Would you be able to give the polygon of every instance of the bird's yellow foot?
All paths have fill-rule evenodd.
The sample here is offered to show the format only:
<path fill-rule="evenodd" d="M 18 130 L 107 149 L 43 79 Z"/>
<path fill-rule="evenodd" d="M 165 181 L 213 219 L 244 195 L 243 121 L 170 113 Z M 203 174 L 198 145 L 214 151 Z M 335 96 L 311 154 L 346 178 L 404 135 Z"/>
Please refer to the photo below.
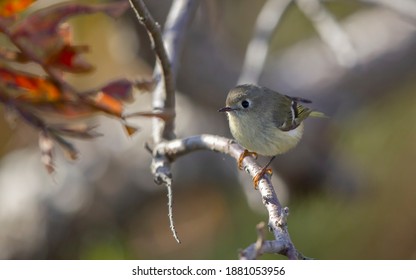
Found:
<path fill-rule="evenodd" d="M 266 173 L 268 173 L 270 176 L 273 173 L 271 168 L 268 168 L 267 164 L 261 171 L 256 174 L 253 178 L 254 189 L 257 190 L 258 188 L 258 184 L 259 182 Z"/>
<path fill-rule="evenodd" d="M 249 152 L 246 148 L 240 156 L 238 160 L 238 167 L 241 171 L 243 169 L 242 164 L 243 161 L 245 157 L 249 156 L 253 156 L 256 160 L 257 158 L 257 153 L 253 152 Z"/>

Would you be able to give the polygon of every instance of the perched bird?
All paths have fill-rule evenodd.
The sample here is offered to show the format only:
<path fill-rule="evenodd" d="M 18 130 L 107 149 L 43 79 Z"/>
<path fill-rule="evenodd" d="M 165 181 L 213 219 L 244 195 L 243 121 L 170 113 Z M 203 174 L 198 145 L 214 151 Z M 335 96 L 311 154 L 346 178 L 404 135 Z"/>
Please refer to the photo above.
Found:
<path fill-rule="evenodd" d="M 227 112 L 229 124 L 233 137 L 246 149 L 239 159 L 238 165 L 241 170 L 243 158 L 249 155 L 257 156 L 257 154 L 272 157 L 265 167 L 253 178 L 254 187 L 256 188 L 259 181 L 267 171 L 270 175 L 272 170 L 267 168 L 276 156 L 286 152 L 296 146 L 302 137 L 303 131 L 303 122 L 308 116 L 317 117 L 326 117 L 323 113 L 311 110 L 299 103 L 311 103 L 311 101 L 301 98 L 287 96 L 261 86 L 250 84 L 244 84 L 235 87 L 229 91 L 226 101 L 226 107 L 220 109 L 219 112 Z"/>

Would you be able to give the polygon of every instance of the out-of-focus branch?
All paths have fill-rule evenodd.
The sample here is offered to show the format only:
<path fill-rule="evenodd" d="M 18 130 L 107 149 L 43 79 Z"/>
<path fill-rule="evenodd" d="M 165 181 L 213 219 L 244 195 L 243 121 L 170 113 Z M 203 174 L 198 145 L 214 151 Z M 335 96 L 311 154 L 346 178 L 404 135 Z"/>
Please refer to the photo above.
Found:
<path fill-rule="evenodd" d="M 158 100 L 158 109 L 169 111 L 172 116 L 169 121 L 167 118 L 164 123 L 172 123 L 171 127 L 173 128 L 175 101 L 175 83 L 170 61 L 166 48 L 165 48 L 161 30 L 160 29 L 160 25 L 155 21 L 142 0 L 129 0 L 131 7 L 135 12 L 138 19 L 145 27 L 148 32 L 154 52 L 156 53 L 158 64 L 158 69 L 161 69 L 163 74 L 163 82 L 160 78 L 154 91 L 154 99 Z M 155 142 L 161 141 L 162 135 L 166 133 L 162 119 L 156 121 L 157 128 L 154 129 L 155 132 L 153 136 Z M 154 72 L 160 75 L 160 70 Z"/>
<path fill-rule="evenodd" d="M 173 79 L 175 82 L 179 66 L 179 61 L 187 33 L 187 29 L 190 25 L 199 4 L 201 0 L 185 0 L 187 1 L 179 0 L 181 1 L 176 0 L 173 3 L 169 13 L 164 27 L 163 34 L 163 39 L 165 46 L 169 59 L 172 72 Z"/>
<path fill-rule="evenodd" d="M 334 54 L 337 61 L 341 66 L 349 68 L 354 67 L 357 63 L 357 55 L 355 50 L 349 37 L 342 27 L 327 9 L 321 4 L 319 0 L 295 0 L 298 6 L 306 16 L 310 19 L 322 40 Z"/>
<path fill-rule="evenodd" d="M 372 4 L 376 4 L 384 6 L 398 13 L 407 17 L 411 20 L 415 22 L 416 20 L 416 2 L 411 0 L 393 0 L 395 1 L 389 0 L 361 0 L 361 2 L 369 3 Z"/>
<path fill-rule="evenodd" d="M 171 69 L 171 75 L 170 79 L 175 91 L 175 83 L 179 66 L 179 59 L 182 53 L 183 45 L 187 34 L 187 30 L 196 12 L 200 0 L 175 0 L 172 4 L 163 31 L 163 41 L 169 61 L 169 66 Z M 162 122 L 157 119 L 154 120 L 153 139 L 156 143 L 162 139 L 171 139 L 175 138 L 174 129 L 175 101 L 174 91 L 172 94 L 165 91 L 162 83 L 157 83 L 153 96 L 153 108 L 166 110 L 172 114 L 172 119 Z M 154 75 L 159 76 L 161 72 L 165 72 L 166 65 L 162 64 L 158 64 L 155 69 Z"/>
<path fill-rule="evenodd" d="M 250 83 L 256 84 L 263 70 L 266 59 L 268 53 L 269 43 L 274 31 L 278 25 L 282 16 L 292 0 L 268 0 L 264 5 L 257 18 L 252 39 L 249 43 L 247 48 L 241 74 L 237 84 Z"/>
<path fill-rule="evenodd" d="M 240 259 L 256 259 L 264 253 L 263 247 L 265 243 L 265 228 L 266 224 L 264 222 L 260 222 L 256 227 L 257 233 L 257 241 L 253 244 L 251 245 L 243 251 L 240 252 Z M 274 244 L 271 246 L 282 246 L 283 244 L 276 242 L 270 242 Z M 278 249 L 274 248 L 277 249 L 274 251 L 280 251 L 283 249 Z"/>
<path fill-rule="evenodd" d="M 215 135 L 198 135 L 191 137 L 162 142 L 155 146 L 153 150 L 153 154 L 154 158 L 171 159 L 163 164 L 159 164 L 154 170 L 156 173 L 156 177 L 164 177 L 166 173 L 165 167 L 169 167 L 169 163 L 182 156 L 197 150 L 208 150 L 218 152 L 233 157 L 237 161 L 245 149 L 233 140 Z M 266 175 L 259 181 L 258 188 L 261 194 L 262 201 L 268 212 L 269 216 L 269 227 L 273 232 L 275 240 L 271 241 L 265 241 L 266 247 L 261 249 L 261 252 L 279 253 L 286 256 L 290 259 L 298 259 L 302 255 L 297 251 L 290 238 L 287 227 L 286 220 L 288 213 L 288 209 L 281 206 L 270 180 L 270 176 Z M 261 168 L 252 157 L 245 157 L 243 161 L 243 169 L 253 178 L 261 169 Z M 242 252 L 244 258 L 253 259 L 257 257 L 257 254 L 252 255 L 250 247 Z"/>
<path fill-rule="evenodd" d="M 345 91 L 354 91 L 360 84 L 366 88 L 359 97 L 365 96 L 386 85 L 383 77 L 389 77 L 388 81 L 400 81 L 403 77 L 399 69 L 404 69 L 413 65 L 414 49 L 416 38 L 416 31 L 415 27 L 398 15 L 381 8 L 375 8 L 357 12 L 342 22 L 343 29 L 347 31 L 349 36 L 354 43 L 361 66 L 359 76 L 356 69 L 347 70 L 336 65 L 330 60 L 326 59 L 327 54 L 322 43 L 316 40 L 304 40 L 277 56 L 271 57 L 263 75 L 264 82 L 271 87 L 281 88 L 282 90 L 289 89 L 299 95 L 308 94 L 331 94 L 331 99 L 335 100 L 337 94 L 333 93 L 342 87 Z M 371 33 L 371 40 L 368 39 Z"/>
<path fill-rule="evenodd" d="M 157 56 L 158 63 L 155 68 L 154 75 L 156 77 L 162 75 L 164 79 L 158 82 L 153 93 L 153 108 L 156 110 L 161 110 L 171 115 L 171 117 L 164 120 L 158 119 L 154 119 L 153 140 L 156 144 L 164 139 L 174 139 L 175 103 L 175 81 L 179 64 L 179 57 L 182 52 L 183 42 L 187 33 L 186 31 L 194 15 L 200 1 L 198 0 L 174 1 L 170 10 L 164 29 L 163 36 L 159 25 L 150 14 L 142 0 L 130 0 L 130 3 L 136 14 L 140 22 L 144 25 L 148 32 L 155 52 Z"/>

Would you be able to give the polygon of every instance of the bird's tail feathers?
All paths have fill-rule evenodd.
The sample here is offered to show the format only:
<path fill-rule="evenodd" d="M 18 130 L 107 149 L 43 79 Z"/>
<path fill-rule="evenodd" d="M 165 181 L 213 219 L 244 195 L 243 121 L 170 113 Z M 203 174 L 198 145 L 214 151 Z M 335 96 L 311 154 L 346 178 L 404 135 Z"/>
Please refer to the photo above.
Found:
<path fill-rule="evenodd" d="M 328 118 L 330 117 L 321 112 L 317 111 L 312 111 L 309 116 L 312 117 L 324 118 Z"/>

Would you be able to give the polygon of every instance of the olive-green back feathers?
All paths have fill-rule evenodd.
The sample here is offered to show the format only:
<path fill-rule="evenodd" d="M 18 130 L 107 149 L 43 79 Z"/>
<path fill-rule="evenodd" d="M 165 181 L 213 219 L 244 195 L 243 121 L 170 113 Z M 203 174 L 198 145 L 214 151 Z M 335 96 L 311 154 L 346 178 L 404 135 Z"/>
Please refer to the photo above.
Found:
<path fill-rule="evenodd" d="M 239 109 L 238 104 L 245 100 L 250 101 L 250 108 L 245 109 L 255 112 L 255 115 L 271 118 L 276 127 L 283 131 L 289 131 L 296 128 L 308 117 L 326 117 L 324 114 L 313 110 L 301 104 L 302 103 L 312 103 L 309 100 L 301 98 L 284 95 L 264 87 L 250 84 L 243 85 L 239 85 L 231 90 L 227 98 L 227 106 L 236 106 L 237 110 L 244 110 L 240 105 Z"/>

